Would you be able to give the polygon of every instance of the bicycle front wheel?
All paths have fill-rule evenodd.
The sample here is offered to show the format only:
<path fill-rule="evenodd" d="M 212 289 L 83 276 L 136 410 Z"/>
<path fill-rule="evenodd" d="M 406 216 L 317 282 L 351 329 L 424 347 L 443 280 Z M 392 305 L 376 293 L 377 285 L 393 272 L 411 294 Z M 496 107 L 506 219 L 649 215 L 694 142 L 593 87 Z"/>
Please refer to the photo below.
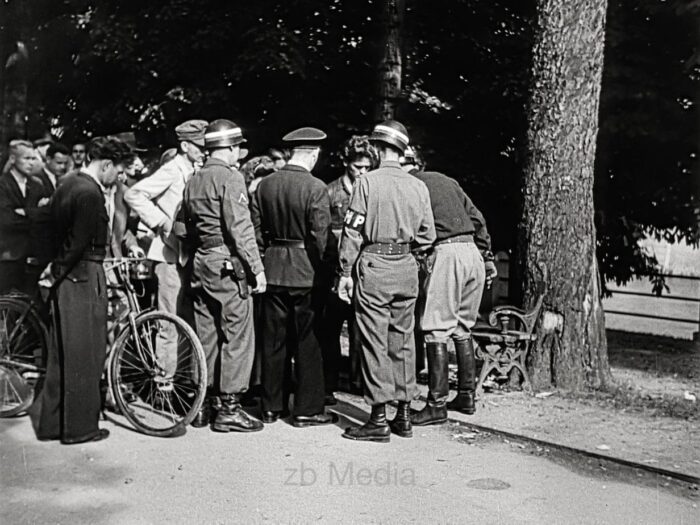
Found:
<path fill-rule="evenodd" d="M 109 380 L 111 391 L 120 411 L 136 429 L 148 435 L 165 437 L 173 435 L 190 423 L 202 406 L 207 384 L 207 368 L 205 356 L 200 341 L 190 326 L 180 318 L 172 314 L 160 311 L 151 311 L 138 314 L 132 327 L 131 322 L 120 334 L 110 355 Z M 158 345 L 162 345 L 164 340 L 169 341 L 168 351 L 173 355 L 164 357 L 162 350 L 158 353 Z"/>

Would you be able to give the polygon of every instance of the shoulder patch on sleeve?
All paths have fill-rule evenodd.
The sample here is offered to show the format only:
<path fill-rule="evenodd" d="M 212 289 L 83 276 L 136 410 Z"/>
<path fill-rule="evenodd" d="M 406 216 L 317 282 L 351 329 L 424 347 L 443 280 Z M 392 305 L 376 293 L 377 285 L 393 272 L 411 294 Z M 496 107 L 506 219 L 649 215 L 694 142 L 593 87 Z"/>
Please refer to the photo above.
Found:
<path fill-rule="evenodd" d="M 361 231 L 365 222 L 366 216 L 365 214 L 355 211 L 351 209 L 348 209 L 345 216 L 344 221 L 345 226 L 349 228 L 357 231 Z"/>

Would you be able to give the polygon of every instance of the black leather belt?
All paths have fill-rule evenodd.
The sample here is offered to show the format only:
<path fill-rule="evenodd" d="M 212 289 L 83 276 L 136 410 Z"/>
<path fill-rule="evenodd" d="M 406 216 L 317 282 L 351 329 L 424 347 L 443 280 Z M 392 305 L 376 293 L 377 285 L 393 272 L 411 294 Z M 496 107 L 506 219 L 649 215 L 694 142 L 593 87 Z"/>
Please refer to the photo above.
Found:
<path fill-rule="evenodd" d="M 198 247 L 204 250 L 206 250 L 220 247 L 225 245 L 223 239 L 214 237 L 215 238 L 209 238 L 202 240 Z"/>
<path fill-rule="evenodd" d="M 434 244 L 435 247 L 442 244 L 461 243 L 474 243 L 474 239 L 473 235 L 469 234 L 461 234 L 455 236 L 443 239 L 437 240 Z"/>
<path fill-rule="evenodd" d="M 270 246 L 281 246 L 293 248 L 298 248 L 305 249 L 305 244 L 303 240 L 293 239 L 283 239 L 278 238 L 270 240 Z"/>
<path fill-rule="evenodd" d="M 363 248 L 364 252 L 383 255 L 389 255 L 410 254 L 410 243 L 374 243 L 368 245 Z"/>

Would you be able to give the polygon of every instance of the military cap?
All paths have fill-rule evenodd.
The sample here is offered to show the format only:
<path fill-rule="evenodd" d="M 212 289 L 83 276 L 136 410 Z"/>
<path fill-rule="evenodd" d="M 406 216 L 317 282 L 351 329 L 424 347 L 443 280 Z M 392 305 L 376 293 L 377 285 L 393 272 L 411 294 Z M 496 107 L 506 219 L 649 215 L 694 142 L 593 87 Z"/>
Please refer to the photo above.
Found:
<path fill-rule="evenodd" d="M 198 146 L 205 147 L 205 139 L 204 137 L 205 131 L 209 123 L 204 120 L 195 119 L 193 120 L 189 120 L 182 123 L 175 128 L 175 132 L 177 136 L 178 141 L 183 142 L 190 142 Z"/>
<path fill-rule="evenodd" d="M 387 120 L 375 126 L 370 137 L 370 141 L 381 142 L 389 145 L 397 149 L 403 154 L 407 148 L 409 143 L 408 133 L 404 125 L 395 120 Z"/>
<path fill-rule="evenodd" d="M 308 145 L 311 146 L 318 146 L 327 136 L 322 130 L 311 127 L 303 127 L 288 133 L 282 138 L 283 142 L 293 147 Z"/>
<path fill-rule="evenodd" d="M 127 131 L 115 134 L 109 135 L 109 137 L 118 139 L 126 144 L 132 151 L 137 152 L 143 152 L 148 151 L 144 148 L 138 147 L 136 137 L 134 131 Z"/>
<path fill-rule="evenodd" d="M 413 147 L 409 146 L 405 149 L 403 156 L 404 161 L 411 164 L 416 162 L 416 152 Z"/>
<path fill-rule="evenodd" d="M 211 122 L 206 128 L 204 136 L 205 144 L 206 148 L 224 148 L 238 145 L 246 141 L 242 134 L 241 128 L 235 123 L 227 119 L 218 119 Z"/>

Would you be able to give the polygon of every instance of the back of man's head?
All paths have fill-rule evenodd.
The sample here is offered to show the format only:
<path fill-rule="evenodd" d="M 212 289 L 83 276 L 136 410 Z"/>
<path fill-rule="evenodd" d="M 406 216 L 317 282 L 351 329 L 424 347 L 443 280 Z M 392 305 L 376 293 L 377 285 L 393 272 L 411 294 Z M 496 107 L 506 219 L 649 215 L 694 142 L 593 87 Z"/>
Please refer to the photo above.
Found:
<path fill-rule="evenodd" d="M 113 137 L 98 137 L 93 139 L 88 143 L 87 150 L 88 157 L 91 161 L 102 160 L 110 160 L 115 164 L 126 164 L 132 161 L 135 155 L 131 149 L 125 142 Z"/>

